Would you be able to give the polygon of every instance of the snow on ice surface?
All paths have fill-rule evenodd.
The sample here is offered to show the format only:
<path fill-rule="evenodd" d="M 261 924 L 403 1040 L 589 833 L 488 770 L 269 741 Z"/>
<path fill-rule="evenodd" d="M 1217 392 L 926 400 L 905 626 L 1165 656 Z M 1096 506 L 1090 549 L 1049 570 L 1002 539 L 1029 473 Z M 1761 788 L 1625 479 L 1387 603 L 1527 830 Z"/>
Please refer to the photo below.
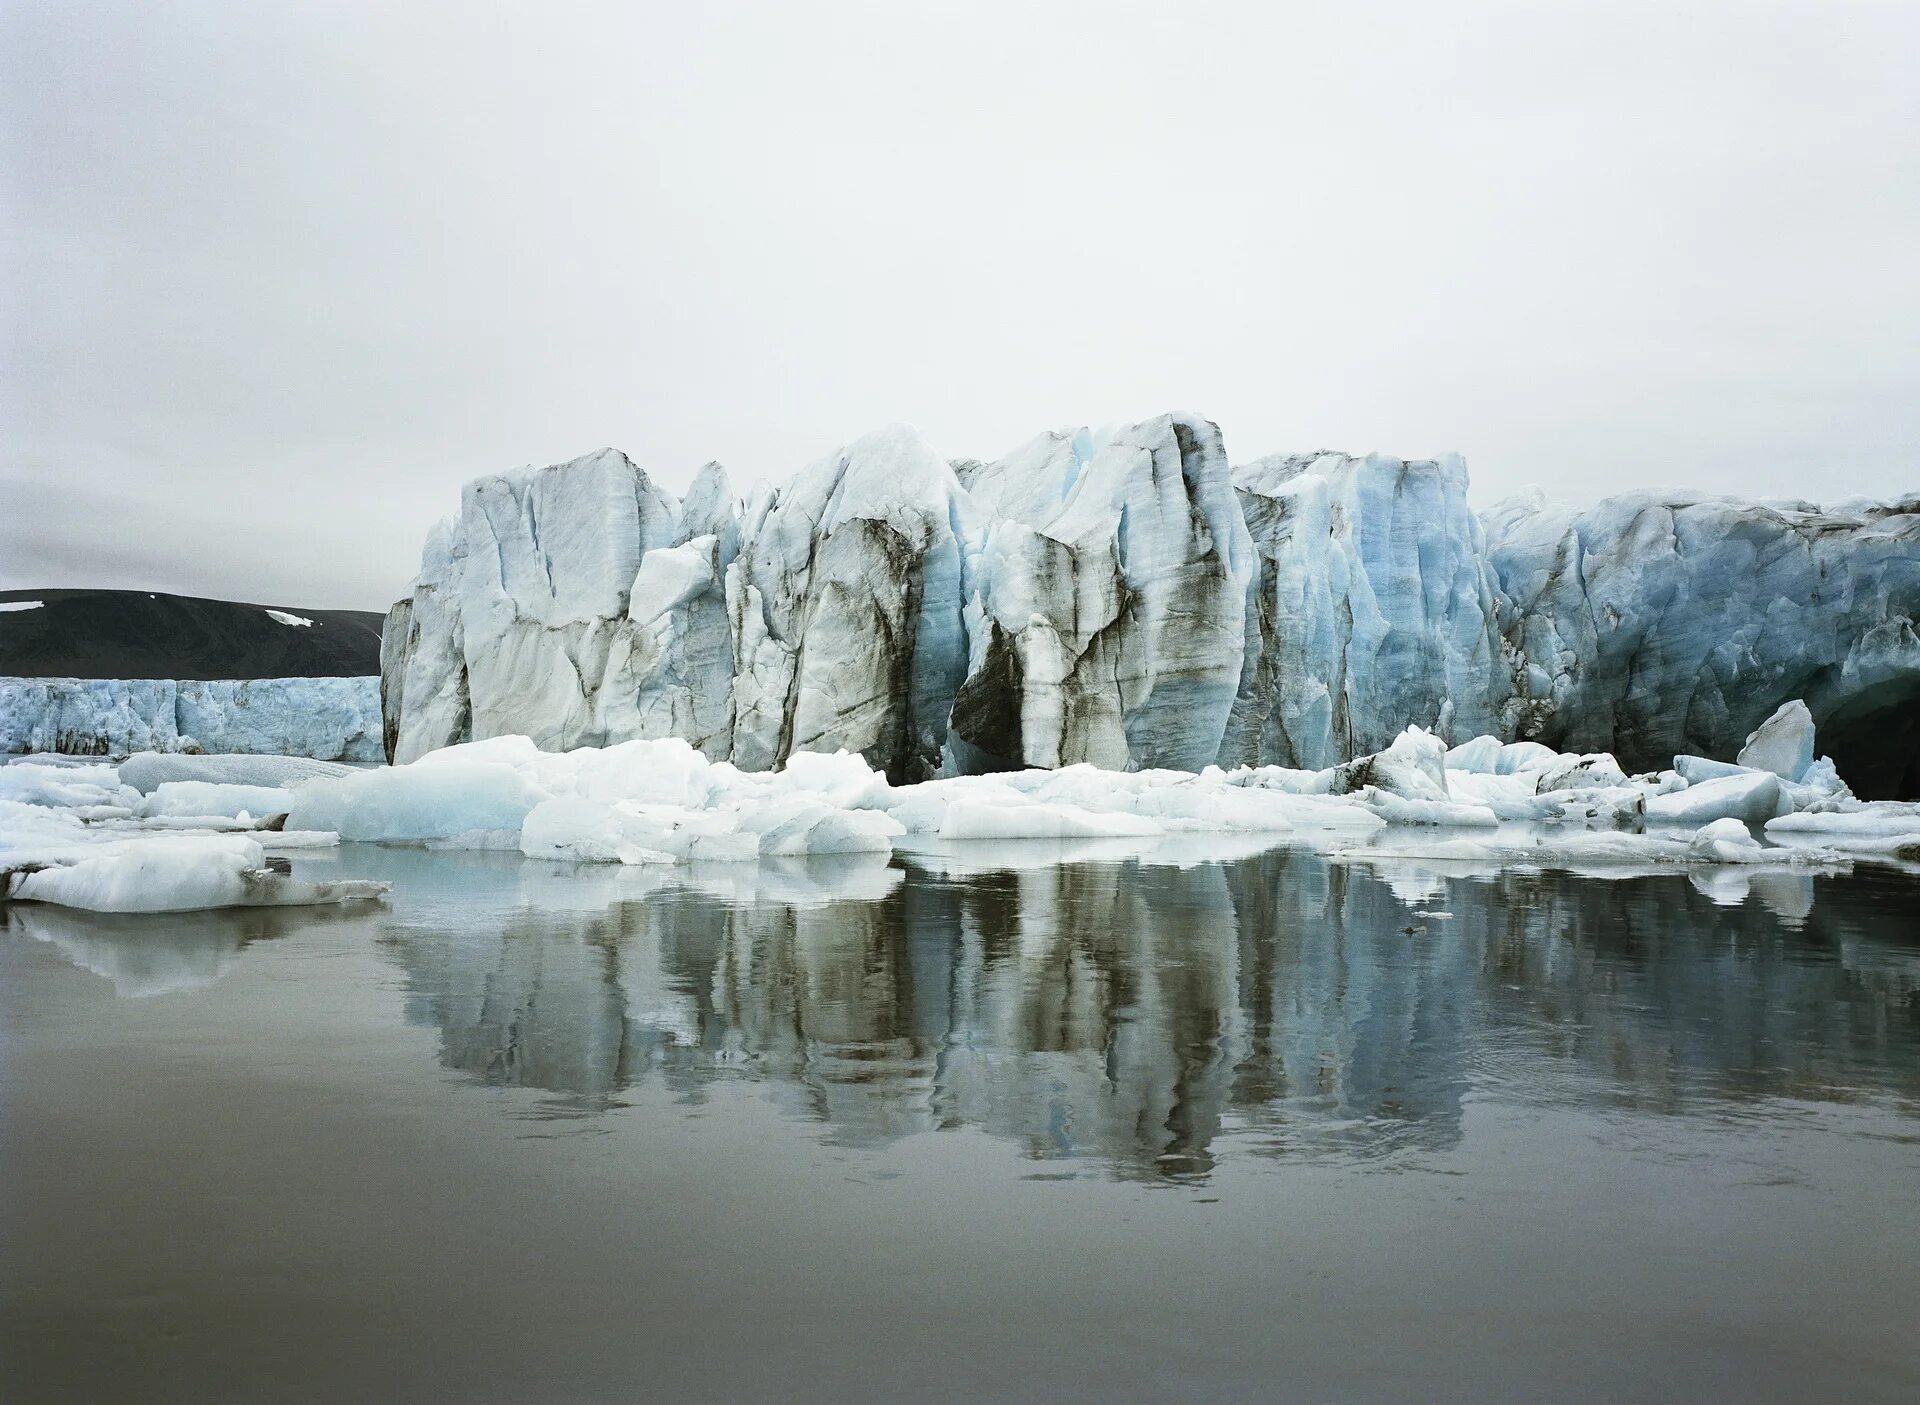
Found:
<path fill-rule="evenodd" d="M 44 602 L 39 600 L 30 600 L 27 601 L 0 602 L 0 613 L 27 611 L 44 607 Z"/>
<path fill-rule="evenodd" d="M 315 623 L 312 619 L 276 609 L 268 608 L 265 612 L 279 624 L 296 627 L 310 627 Z"/>

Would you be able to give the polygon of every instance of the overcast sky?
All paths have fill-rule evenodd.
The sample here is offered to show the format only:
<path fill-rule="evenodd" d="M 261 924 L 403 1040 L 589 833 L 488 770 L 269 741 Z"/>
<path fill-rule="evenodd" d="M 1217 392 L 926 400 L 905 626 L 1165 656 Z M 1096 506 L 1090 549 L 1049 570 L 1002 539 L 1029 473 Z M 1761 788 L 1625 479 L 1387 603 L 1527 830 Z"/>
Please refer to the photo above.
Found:
<path fill-rule="evenodd" d="M 1049 425 L 1118 423 L 1184 407 L 1218 420 L 1234 458 L 1322 447 L 1468 456 L 1480 506 L 1529 482 L 1579 500 L 1638 485 L 1829 497 L 1920 488 L 1920 5 L 1892 3 L 1258 3 L 670 4 L 6 0 L 0 46 L 7 229 L 0 586 L 121 585 L 316 606 L 385 607 L 414 573 L 422 534 L 476 474 L 617 445 L 673 490 L 714 457 L 741 481 L 776 480 L 878 424 L 911 422 L 948 456 L 994 456 Z"/>

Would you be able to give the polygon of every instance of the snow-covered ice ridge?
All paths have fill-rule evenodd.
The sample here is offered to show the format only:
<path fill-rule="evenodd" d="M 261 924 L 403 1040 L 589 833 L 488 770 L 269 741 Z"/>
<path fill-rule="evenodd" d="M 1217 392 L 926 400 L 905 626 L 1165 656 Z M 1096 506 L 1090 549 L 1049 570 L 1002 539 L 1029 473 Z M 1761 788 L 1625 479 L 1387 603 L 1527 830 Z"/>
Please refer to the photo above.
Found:
<path fill-rule="evenodd" d="M 549 752 L 521 735 L 450 745 L 399 767 L 358 769 L 285 757 L 140 755 L 117 766 L 38 758 L 0 769 L 0 896 L 115 911 L 342 901 L 378 895 L 362 885 L 302 884 L 263 865 L 264 849 L 325 847 L 346 840 L 516 852 L 531 859 L 630 866 L 731 865 L 815 855 L 864 856 L 883 866 L 896 848 L 938 850 L 1013 839 L 1044 863 L 1052 841 L 1106 841 L 1184 863 L 1294 841 L 1354 860 L 1641 871 L 1668 866 L 1842 868 L 1857 858 L 1920 863 L 1920 805 L 1854 800 L 1826 758 L 1815 759 L 1812 716 L 1796 701 L 1753 732 L 1734 763 L 1682 755 L 1663 772 L 1628 776 L 1609 754 L 1563 754 L 1534 742 L 1503 743 L 1489 734 L 1450 749 L 1428 731 L 1410 727 L 1380 752 L 1332 767 L 1112 771 L 1085 764 L 895 784 L 856 753 L 795 752 L 779 769 L 749 772 L 673 738 Z"/>
<path fill-rule="evenodd" d="M 419 579 L 389 615 L 381 659 L 387 748 L 401 762 L 460 741 L 524 734 L 549 751 L 671 736 L 753 772 L 808 751 L 857 751 L 893 781 L 1084 763 L 1115 770 L 1254 765 L 1322 768 L 1382 749 L 1408 724 L 1455 743 L 1483 734 L 1617 753 L 1630 768 L 1657 767 L 1677 751 L 1726 756 L 1779 704 L 1804 695 L 1843 766 L 1872 737 L 1894 794 L 1920 783 L 1920 726 L 1898 739 L 1884 721 L 1920 711 L 1920 502 L 1817 507 L 1676 496 L 1619 498 L 1572 515 L 1522 500 L 1474 514 L 1465 463 L 1323 453 L 1230 465 L 1218 428 L 1197 416 L 1169 415 L 1105 434 L 1046 432 L 997 462 L 947 461 L 906 427 L 873 433 L 743 504 L 713 463 L 678 502 L 618 451 L 476 480 L 426 542 Z"/>
<path fill-rule="evenodd" d="M 143 751 L 173 752 L 260 753 L 360 762 L 383 760 L 378 678 L 368 677 L 277 678 L 229 681 L 120 680 L 0 677 L 0 753 L 55 752 L 86 755 L 126 755 Z"/>

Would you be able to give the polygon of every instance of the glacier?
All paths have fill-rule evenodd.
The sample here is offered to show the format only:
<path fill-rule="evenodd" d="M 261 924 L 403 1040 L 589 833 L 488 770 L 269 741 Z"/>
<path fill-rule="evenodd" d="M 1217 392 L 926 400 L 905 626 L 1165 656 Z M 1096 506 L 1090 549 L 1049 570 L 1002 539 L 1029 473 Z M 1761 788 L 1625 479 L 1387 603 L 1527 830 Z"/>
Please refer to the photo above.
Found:
<path fill-rule="evenodd" d="M 1254 767 L 1317 771 L 1383 752 L 1411 725 L 1449 746 L 1535 744 L 1545 753 L 1609 758 L 1616 778 L 1725 761 L 1781 705 L 1801 699 L 1837 770 L 1868 797 L 1920 797 L 1920 500 L 1831 506 L 1638 493 L 1571 510 L 1528 495 L 1475 512 L 1465 461 L 1316 452 L 1231 463 L 1217 425 L 1179 412 L 1115 429 L 1050 429 L 996 460 L 944 460 L 911 428 L 881 429 L 812 464 L 787 484 L 740 497 L 715 463 L 677 500 L 616 450 L 476 480 L 425 543 L 419 577 L 389 614 L 380 667 L 384 752 L 402 764 L 455 744 L 517 734 L 550 751 L 675 737 L 746 772 L 769 771 L 808 751 L 860 753 L 892 783 L 1086 764 L 1113 771 Z M 1404 796 L 1408 806 L 1478 803 Z"/>
<path fill-rule="evenodd" d="M 1485 517 L 1489 557 L 1507 602 L 1502 630 L 1516 660 L 1513 731 L 1561 749 L 1613 751 L 1634 767 L 1682 752 L 1724 757 L 1783 703 L 1801 698 L 1840 769 L 1861 789 L 1889 797 L 1920 795 L 1920 498 L 1825 508 L 1806 502 L 1764 504 L 1723 497 L 1636 493 L 1578 510 L 1548 506 L 1537 494 L 1496 505 Z"/>
<path fill-rule="evenodd" d="M 0 677 L 0 754 L 51 752 L 86 755 L 126 755 L 144 751 L 270 754 L 362 763 L 383 760 L 380 683 L 376 676 L 196 681 Z"/>

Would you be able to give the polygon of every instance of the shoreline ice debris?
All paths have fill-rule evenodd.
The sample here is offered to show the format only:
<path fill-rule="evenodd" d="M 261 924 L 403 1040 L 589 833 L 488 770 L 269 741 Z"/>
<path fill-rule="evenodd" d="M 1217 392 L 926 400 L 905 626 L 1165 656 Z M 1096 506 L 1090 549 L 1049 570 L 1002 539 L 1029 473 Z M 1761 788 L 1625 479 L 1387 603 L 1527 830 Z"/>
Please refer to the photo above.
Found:
<path fill-rule="evenodd" d="M 1116 771 L 1083 764 L 895 784 L 857 752 L 794 752 L 778 770 L 746 771 L 673 738 L 551 752 L 518 735 L 444 747 L 404 766 L 358 769 L 278 758 L 138 756 L 122 764 L 24 762 L 0 767 L 0 866 L 14 898 L 121 905 L 331 902 L 371 894 L 262 872 L 262 851 L 360 841 L 448 850 L 503 850 L 561 863 L 718 866 L 813 855 L 871 856 L 1027 845 L 1035 854 L 1174 843 L 1187 863 L 1282 843 L 1306 843 L 1346 858 L 1628 870 L 1672 866 L 1832 868 L 1860 858 L 1903 862 L 1920 856 L 1920 805 L 1858 801 L 1813 749 L 1798 712 L 1786 710 L 1747 753 L 1793 773 L 1682 756 L 1673 769 L 1630 776 L 1609 753 L 1562 754 L 1535 743 L 1502 743 L 1489 734 L 1449 749 L 1429 731 L 1409 726 L 1378 752 L 1317 771 L 1276 766 Z"/>
<path fill-rule="evenodd" d="M 1464 462 L 1318 453 L 1231 464 L 1218 426 L 1194 414 L 1170 414 L 1097 434 L 1071 427 L 1040 434 L 996 461 L 944 460 L 911 428 L 871 433 L 743 503 L 714 464 L 678 502 L 617 451 L 476 479 L 424 545 L 418 579 L 389 615 L 383 641 L 381 700 L 388 758 L 406 763 L 448 744 L 520 734 L 553 751 L 675 736 L 748 772 L 770 771 L 802 751 L 857 751 L 893 783 L 1082 763 L 1128 771 L 1278 766 L 1315 772 L 1388 750 L 1407 724 L 1458 745 L 1528 744 L 1611 762 L 1620 776 L 1753 747 L 1744 765 L 1801 786 L 1811 724 L 1861 794 L 1920 794 L 1920 498 L 1833 507 L 1638 493 L 1569 513 L 1526 498 L 1474 512 Z M 1401 796 L 1435 818 L 1482 799 Z"/>

